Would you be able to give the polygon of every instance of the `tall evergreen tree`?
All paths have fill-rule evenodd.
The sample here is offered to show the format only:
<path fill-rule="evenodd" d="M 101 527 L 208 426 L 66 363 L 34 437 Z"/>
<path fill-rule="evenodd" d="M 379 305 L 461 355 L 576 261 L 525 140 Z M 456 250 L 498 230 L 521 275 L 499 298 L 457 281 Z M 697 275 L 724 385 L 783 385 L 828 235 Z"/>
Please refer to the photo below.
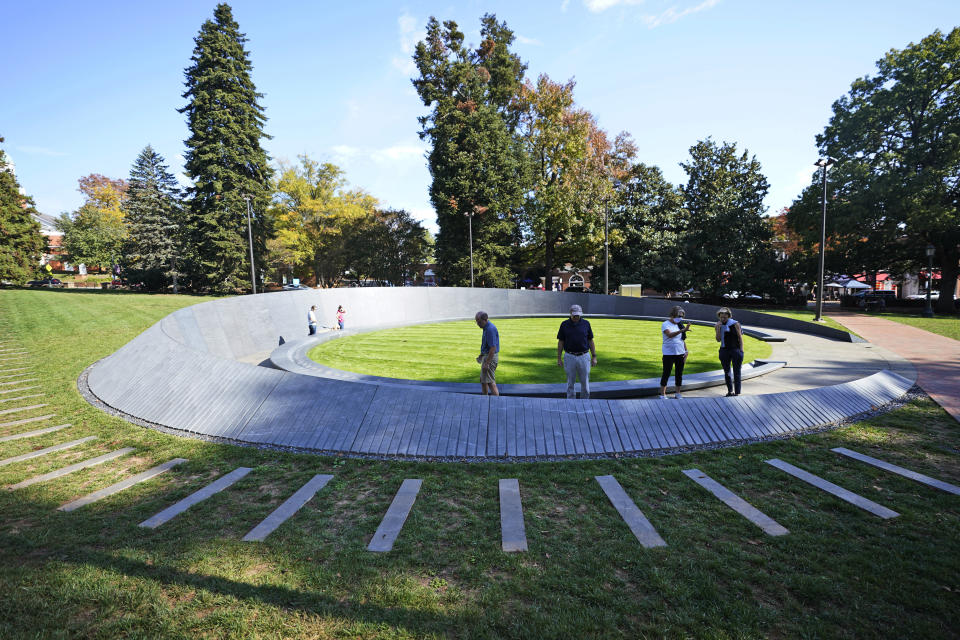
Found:
<path fill-rule="evenodd" d="M 127 278 L 133 282 L 142 282 L 147 290 L 159 290 L 172 283 L 177 288 L 178 264 L 183 261 L 183 214 L 179 187 L 174 177 L 168 170 L 163 158 L 149 144 L 139 155 L 132 168 L 124 208 L 129 229 L 128 243 L 125 251 Z"/>
<path fill-rule="evenodd" d="M 45 239 L 40 232 L 40 226 L 34 216 L 37 212 L 31 198 L 21 194 L 19 185 L 7 161 L 5 153 L 0 148 L 0 279 L 21 284 L 36 274 L 45 243 Z M 4 140 L 0 136 L 0 144 Z"/>
<path fill-rule="evenodd" d="M 257 102 L 263 95 L 257 92 L 251 77 L 252 65 L 244 45 L 247 40 L 234 20 L 229 4 L 217 4 L 213 20 L 204 22 L 196 39 L 190 67 L 185 70 L 187 91 L 182 95 L 190 102 L 179 111 L 186 114 L 191 135 L 187 142 L 185 170 L 194 183 L 189 190 L 191 240 L 197 258 L 191 267 L 201 287 L 220 292 L 230 292 L 248 286 L 249 270 L 246 223 L 247 204 L 243 196 L 250 195 L 253 212 L 264 212 L 270 200 L 269 184 L 271 173 L 268 156 L 260 144 L 262 138 L 270 139 L 264 132 L 264 108 Z M 265 216 L 260 215 L 253 221 L 254 249 L 256 255 L 263 256 L 270 229 Z"/>
<path fill-rule="evenodd" d="M 418 43 L 414 57 L 420 76 L 412 81 L 423 103 L 432 111 L 421 119 L 421 137 L 433 143 L 428 162 L 432 178 L 430 197 L 437 214 L 439 230 L 436 240 L 435 253 L 441 275 L 447 283 L 469 284 L 469 264 L 468 215 L 472 216 L 474 267 L 477 283 L 482 286 L 510 286 L 512 279 L 510 267 L 518 235 L 515 217 L 528 183 L 525 156 L 514 134 L 519 118 L 515 103 L 526 67 L 509 48 L 515 37 L 504 23 L 498 23 L 495 16 L 487 14 L 481 19 L 481 45 L 474 51 L 464 45 L 464 35 L 453 20 L 440 23 L 433 17 L 428 22 L 426 39 Z"/>

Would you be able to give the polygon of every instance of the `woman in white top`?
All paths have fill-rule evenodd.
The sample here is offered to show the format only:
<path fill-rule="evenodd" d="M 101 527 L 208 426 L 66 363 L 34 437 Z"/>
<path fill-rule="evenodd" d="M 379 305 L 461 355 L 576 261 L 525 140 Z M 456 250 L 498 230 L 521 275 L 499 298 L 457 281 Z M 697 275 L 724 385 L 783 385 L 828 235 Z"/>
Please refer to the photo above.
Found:
<path fill-rule="evenodd" d="M 724 373 L 728 397 L 741 394 L 741 368 L 744 357 L 742 331 L 740 324 L 732 318 L 732 312 L 728 307 L 719 308 L 717 313 L 718 321 L 715 326 L 716 339 L 720 344 L 719 357 Z M 733 373 L 731 380 L 731 368 Z"/>
<path fill-rule="evenodd" d="M 686 334 L 690 329 L 690 324 L 682 322 L 686 311 L 680 306 L 675 306 L 671 309 L 669 319 L 663 322 L 661 328 L 663 338 L 662 351 L 662 358 L 663 370 L 660 382 L 660 399 L 666 399 L 666 386 L 671 370 L 675 368 L 675 398 L 681 398 L 682 374 L 684 365 L 688 352 L 685 341 Z"/>

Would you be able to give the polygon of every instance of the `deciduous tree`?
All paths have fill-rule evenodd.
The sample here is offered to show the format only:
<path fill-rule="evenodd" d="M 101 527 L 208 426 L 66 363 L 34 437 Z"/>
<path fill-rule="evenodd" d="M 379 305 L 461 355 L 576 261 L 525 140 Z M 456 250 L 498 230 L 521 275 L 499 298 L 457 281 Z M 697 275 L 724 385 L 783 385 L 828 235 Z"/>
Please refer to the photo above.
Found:
<path fill-rule="evenodd" d="M 62 246 L 71 262 L 108 269 L 123 262 L 124 248 L 129 232 L 124 210 L 124 203 L 129 185 L 125 180 L 108 178 L 98 174 L 92 174 L 78 179 L 78 190 L 86 196 L 83 205 L 73 214 L 63 213 L 57 221 L 57 228 L 63 232 Z"/>

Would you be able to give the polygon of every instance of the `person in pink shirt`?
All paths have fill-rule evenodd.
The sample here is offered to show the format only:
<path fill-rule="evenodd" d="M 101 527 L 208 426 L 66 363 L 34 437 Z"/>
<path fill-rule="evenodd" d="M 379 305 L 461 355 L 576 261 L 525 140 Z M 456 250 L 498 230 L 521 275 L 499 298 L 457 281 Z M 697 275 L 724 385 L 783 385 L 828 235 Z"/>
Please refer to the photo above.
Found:
<path fill-rule="evenodd" d="M 338 305 L 338 309 L 336 315 L 339 330 L 344 330 L 344 325 L 345 311 L 342 305 Z"/>

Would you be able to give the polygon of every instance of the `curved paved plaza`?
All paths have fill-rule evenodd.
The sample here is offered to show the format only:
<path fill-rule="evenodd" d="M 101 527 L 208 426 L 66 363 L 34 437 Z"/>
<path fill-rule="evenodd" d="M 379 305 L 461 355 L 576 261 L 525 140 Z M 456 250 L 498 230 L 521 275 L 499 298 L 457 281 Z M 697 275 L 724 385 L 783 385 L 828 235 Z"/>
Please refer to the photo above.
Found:
<path fill-rule="evenodd" d="M 216 439 L 326 453 L 432 459 L 515 459 L 651 454 L 784 437 L 831 426 L 901 397 L 917 377 L 911 365 L 899 356 L 869 344 L 851 342 L 849 333 L 767 314 L 736 312 L 743 324 L 785 340 L 774 345 L 773 359 L 787 362 L 784 368 L 747 382 L 741 397 L 725 399 L 715 387 L 692 393 L 685 400 L 611 399 L 576 400 L 528 397 L 490 397 L 412 388 L 408 385 L 323 378 L 263 366 L 280 344 L 304 338 L 306 309 L 316 303 L 322 323 L 342 303 L 353 331 L 469 317 L 482 308 L 492 316 L 564 314 L 572 303 L 583 305 L 585 316 L 598 315 L 664 317 L 672 301 L 549 292 L 497 290 L 385 288 L 288 292 L 217 300 L 178 310 L 87 371 L 87 386 L 96 399 L 135 422 Z M 715 307 L 690 304 L 686 306 L 690 319 L 711 321 Z"/>

